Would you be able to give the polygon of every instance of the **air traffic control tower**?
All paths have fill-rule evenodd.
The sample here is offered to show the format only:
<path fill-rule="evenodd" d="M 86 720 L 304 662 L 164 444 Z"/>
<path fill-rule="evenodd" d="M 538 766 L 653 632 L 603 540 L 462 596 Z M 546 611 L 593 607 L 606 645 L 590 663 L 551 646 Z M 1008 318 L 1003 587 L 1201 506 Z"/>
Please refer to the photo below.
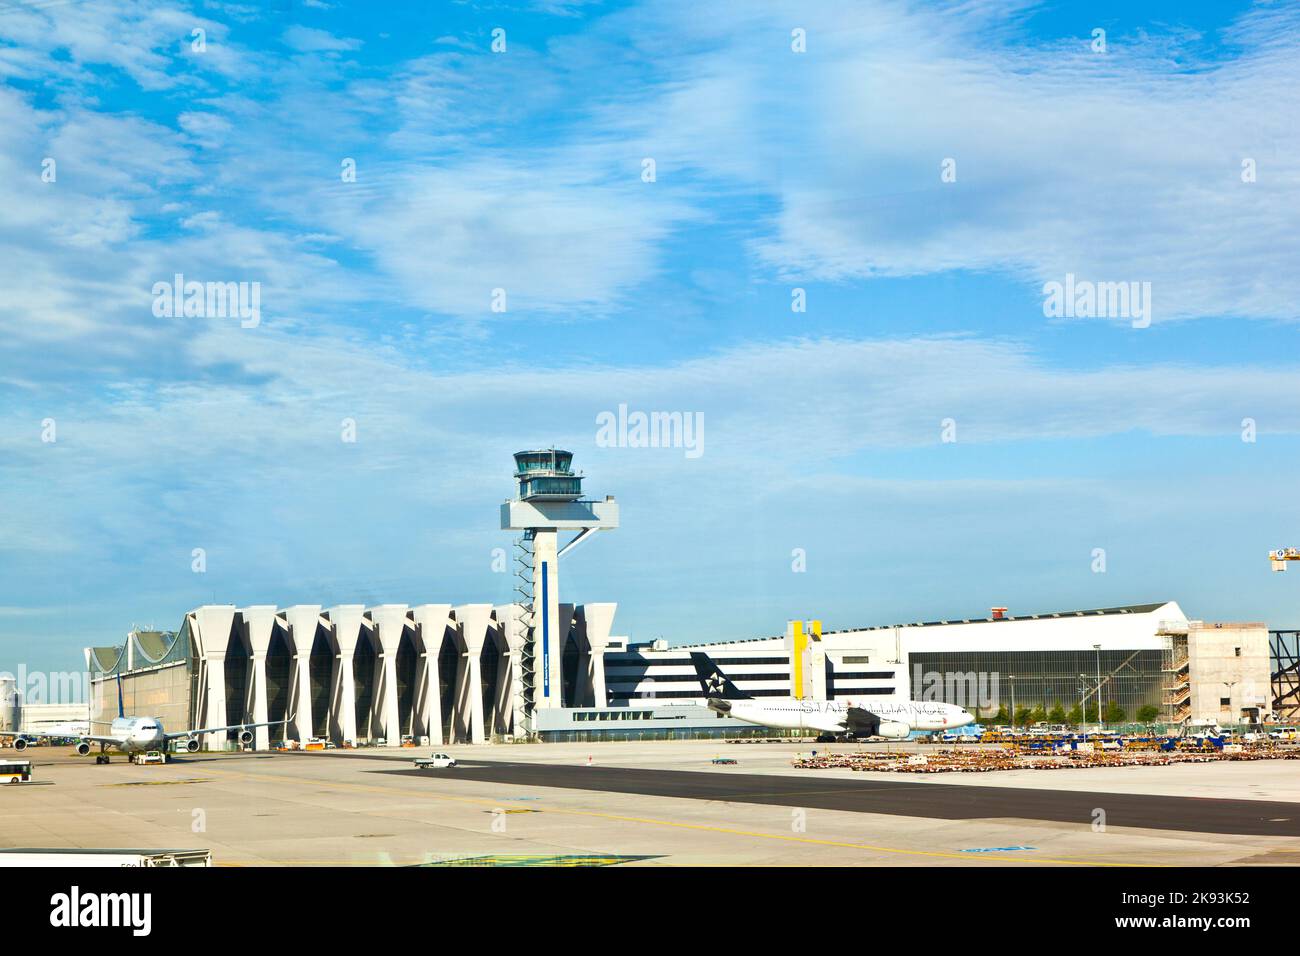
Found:
<path fill-rule="evenodd" d="M 619 527 L 619 507 L 611 495 L 600 501 L 582 500 L 581 477 L 572 471 L 572 452 L 553 449 L 521 451 L 514 454 L 519 495 L 501 506 L 501 529 L 524 533 L 516 542 L 522 612 L 522 624 L 527 630 L 521 657 L 523 727 L 530 733 L 534 728 L 533 714 L 536 709 L 562 707 L 562 653 L 570 622 L 560 620 L 559 585 L 559 558 L 595 532 Z M 562 548 L 558 548 L 557 536 L 560 531 L 577 532 Z"/>

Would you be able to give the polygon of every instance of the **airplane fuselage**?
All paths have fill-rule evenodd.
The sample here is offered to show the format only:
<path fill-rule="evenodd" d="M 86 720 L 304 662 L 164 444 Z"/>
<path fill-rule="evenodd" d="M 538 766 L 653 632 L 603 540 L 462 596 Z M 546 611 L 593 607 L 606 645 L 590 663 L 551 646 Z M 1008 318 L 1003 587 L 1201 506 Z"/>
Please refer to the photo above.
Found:
<path fill-rule="evenodd" d="M 849 708 L 856 707 L 870 712 L 882 721 L 905 724 L 913 730 L 929 731 L 950 729 L 974 723 L 974 717 L 960 706 L 934 701 L 889 700 L 875 699 L 822 701 L 787 698 L 720 700 L 710 699 L 709 708 L 740 720 L 777 729 L 808 730 L 837 734 L 846 733 Z"/>
<path fill-rule="evenodd" d="M 166 741 L 166 733 L 161 721 L 153 717 L 134 716 L 115 718 L 111 723 L 109 732 L 106 736 L 113 737 L 118 741 L 112 745 L 125 752 L 133 752 L 165 749 Z"/>

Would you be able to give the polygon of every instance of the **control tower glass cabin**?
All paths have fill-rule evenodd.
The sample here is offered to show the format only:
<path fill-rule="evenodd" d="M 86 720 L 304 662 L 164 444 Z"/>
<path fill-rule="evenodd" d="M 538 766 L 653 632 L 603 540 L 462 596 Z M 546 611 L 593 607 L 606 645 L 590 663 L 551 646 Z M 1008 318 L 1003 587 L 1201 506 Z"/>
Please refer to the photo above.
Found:
<path fill-rule="evenodd" d="M 522 451 L 513 454 L 516 464 L 515 476 L 519 483 L 519 499 L 525 501 L 575 501 L 580 499 L 582 477 L 573 473 L 571 466 L 573 455 L 570 451 L 551 449 Z"/>

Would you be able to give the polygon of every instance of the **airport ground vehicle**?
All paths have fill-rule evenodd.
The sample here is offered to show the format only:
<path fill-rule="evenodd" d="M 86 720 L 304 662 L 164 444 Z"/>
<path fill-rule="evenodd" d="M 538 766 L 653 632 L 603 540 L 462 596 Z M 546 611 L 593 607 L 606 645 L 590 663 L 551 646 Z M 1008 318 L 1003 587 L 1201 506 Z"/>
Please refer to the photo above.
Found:
<path fill-rule="evenodd" d="M 1218 737 L 1224 737 L 1224 732 L 1217 721 L 1211 718 L 1204 718 L 1200 719 L 1190 719 L 1184 722 L 1180 736 L 1189 737 L 1203 737 L 1207 736 Z"/>
<path fill-rule="evenodd" d="M 439 769 L 451 767 L 455 767 L 456 763 L 455 759 L 444 753 L 435 753 L 427 758 L 415 758 L 414 765 L 420 769 Z"/>
<path fill-rule="evenodd" d="M 11 867 L 211 867 L 211 851 L 206 849 L 152 849 L 114 848 L 95 849 L 81 848 L 64 849 L 48 848 L 0 848 L 0 868 Z"/>
<path fill-rule="evenodd" d="M 163 764 L 167 762 L 167 756 L 165 752 L 157 750 L 133 753 L 130 757 L 131 761 L 139 765 L 152 764 Z"/>
<path fill-rule="evenodd" d="M 0 760 L 0 783 L 21 783 L 31 781 L 31 761 L 18 759 Z"/>
<path fill-rule="evenodd" d="M 720 756 L 712 758 L 711 763 L 714 765 L 733 765 L 737 764 L 737 760 L 735 758 L 723 757 Z"/>

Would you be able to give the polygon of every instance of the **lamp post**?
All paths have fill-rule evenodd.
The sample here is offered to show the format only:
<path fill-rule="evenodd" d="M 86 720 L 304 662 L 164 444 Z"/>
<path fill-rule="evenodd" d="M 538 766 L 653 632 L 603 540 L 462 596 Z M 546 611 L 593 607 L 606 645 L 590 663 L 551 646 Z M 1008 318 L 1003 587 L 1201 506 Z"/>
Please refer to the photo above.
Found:
<path fill-rule="evenodd" d="M 1010 724 L 1013 732 L 1015 728 L 1015 689 L 1014 687 L 1015 675 L 1009 675 L 1009 679 L 1011 684 L 1011 703 Z"/>

